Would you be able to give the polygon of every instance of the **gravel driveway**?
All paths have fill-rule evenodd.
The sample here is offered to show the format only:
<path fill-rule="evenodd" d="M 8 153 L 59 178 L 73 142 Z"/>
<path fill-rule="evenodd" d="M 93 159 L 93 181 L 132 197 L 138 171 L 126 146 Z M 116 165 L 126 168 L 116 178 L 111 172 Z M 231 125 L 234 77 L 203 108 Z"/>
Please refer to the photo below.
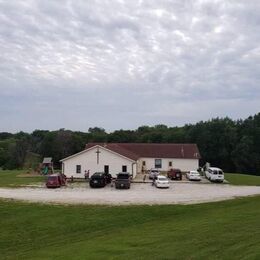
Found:
<path fill-rule="evenodd" d="M 158 189 L 148 184 L 132 184 L 131 189 L 129 190 L 116 190 L 114 187 L 108 186 L 104 188 L 96 189 L 92 189 L 85 183 L 80 184 L 82 185 L 64 187 L 59 189 L 48 189 L 44 187 L 32 188 L 19 188 L 15 189 L 5 188 L 0 188 L 0 197 L 4 198 L 22 200 L 36 202 L 74 204 L 107 204 L 111 205 L 136 204 L 188 204 L 224 200 L 236 197 L 246 196 L 260 194 L 260 186 L 235 186 L 224 184 L 208 184 L 186 183 L 171 184 L 170 189 Z"/>

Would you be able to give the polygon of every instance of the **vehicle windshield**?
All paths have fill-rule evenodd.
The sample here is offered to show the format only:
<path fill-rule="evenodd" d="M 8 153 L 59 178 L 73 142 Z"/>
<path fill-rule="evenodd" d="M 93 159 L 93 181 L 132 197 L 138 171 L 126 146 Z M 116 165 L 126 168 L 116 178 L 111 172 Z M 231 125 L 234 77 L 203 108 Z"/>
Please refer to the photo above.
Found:
<path fill-rule="evenodd" d="M 103 174 L 99 173 L 97 174 L 95 174 L 90 177 L 93 179 L 99 179 L 103 178 Z"/>
<path fill-rule="evenodd" d="M 165 177 L 158 177 L 158 180 L 162 181 L 166 181 L 168 179 Z"/>
<path fill-rule="evenodd" d="M 213 173 L 215 175 L 219 175 L 217 174 L 222 175 L 223 175 L 223 172 L 219 170 L 214 170 Z"/>
<path fill-rule="evenodd" d="M 117 177 L 119 179 L 129 179 L 129 175 L 127 174 L 118 174 Z"/>
<path fill-rule="evenodd" d="M 57 180 L 57 176 L 50 176 L 49 175 L 48 180 L 54 181 L 55 180 Z"/>

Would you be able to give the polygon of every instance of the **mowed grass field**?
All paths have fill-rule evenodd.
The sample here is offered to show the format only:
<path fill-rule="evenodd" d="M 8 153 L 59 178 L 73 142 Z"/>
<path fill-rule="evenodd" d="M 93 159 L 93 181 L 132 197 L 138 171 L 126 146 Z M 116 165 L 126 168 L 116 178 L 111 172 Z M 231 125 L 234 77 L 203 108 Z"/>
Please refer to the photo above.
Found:
<path fill-rule="evenodd" d="M 34 176 L 32 177 L 28 174 L 26 174 L 26 170 L 0 170 L 0 187 L 16 187 L 23 186 L 31 184 L 40 184 L 44 182 L 46 178 L 45 176 Z"/>
<path fill-rule="evenodd" d="M 260 176 L 250 175 L 234 173 L 225 173 L 225 178 L 230 184 L 235 185 L 247 185 L 260 186 Z"/>
<path fill-rule="evenodd" d="M 260 259 L 260 196 L 256 196 L 220 202 L 192 205 L 132 206 L 70 206 L 35 204 L 0 200 L 0 259 L 7 259 Z"/>

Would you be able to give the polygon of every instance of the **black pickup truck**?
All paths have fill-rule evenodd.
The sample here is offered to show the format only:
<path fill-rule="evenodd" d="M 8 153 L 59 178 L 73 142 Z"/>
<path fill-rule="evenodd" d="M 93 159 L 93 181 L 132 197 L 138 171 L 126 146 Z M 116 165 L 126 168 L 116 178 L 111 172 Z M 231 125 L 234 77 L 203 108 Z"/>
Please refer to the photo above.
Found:
<path fill-rule="evenodd" d="M 129 189 L 131 184 L 131 175 L 129 173 L 125 172 L 121 172 L 117 174 L 117 177 L 115 181 L 115 188 L 118 189 Z"/>

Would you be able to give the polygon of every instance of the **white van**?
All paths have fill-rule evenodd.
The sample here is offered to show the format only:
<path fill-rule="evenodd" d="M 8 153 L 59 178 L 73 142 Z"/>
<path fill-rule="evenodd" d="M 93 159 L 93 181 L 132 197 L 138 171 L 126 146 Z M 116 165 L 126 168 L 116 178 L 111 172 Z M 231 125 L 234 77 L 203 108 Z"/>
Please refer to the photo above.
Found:
<path fill-rule="evenodd" d="M 205 174 L 206 178 L 213 182 L 223 182 L 224 180 L 224 172 L 219 168 L 213 167 L 209 167 L 209 168 L 205 170 Z"/>

